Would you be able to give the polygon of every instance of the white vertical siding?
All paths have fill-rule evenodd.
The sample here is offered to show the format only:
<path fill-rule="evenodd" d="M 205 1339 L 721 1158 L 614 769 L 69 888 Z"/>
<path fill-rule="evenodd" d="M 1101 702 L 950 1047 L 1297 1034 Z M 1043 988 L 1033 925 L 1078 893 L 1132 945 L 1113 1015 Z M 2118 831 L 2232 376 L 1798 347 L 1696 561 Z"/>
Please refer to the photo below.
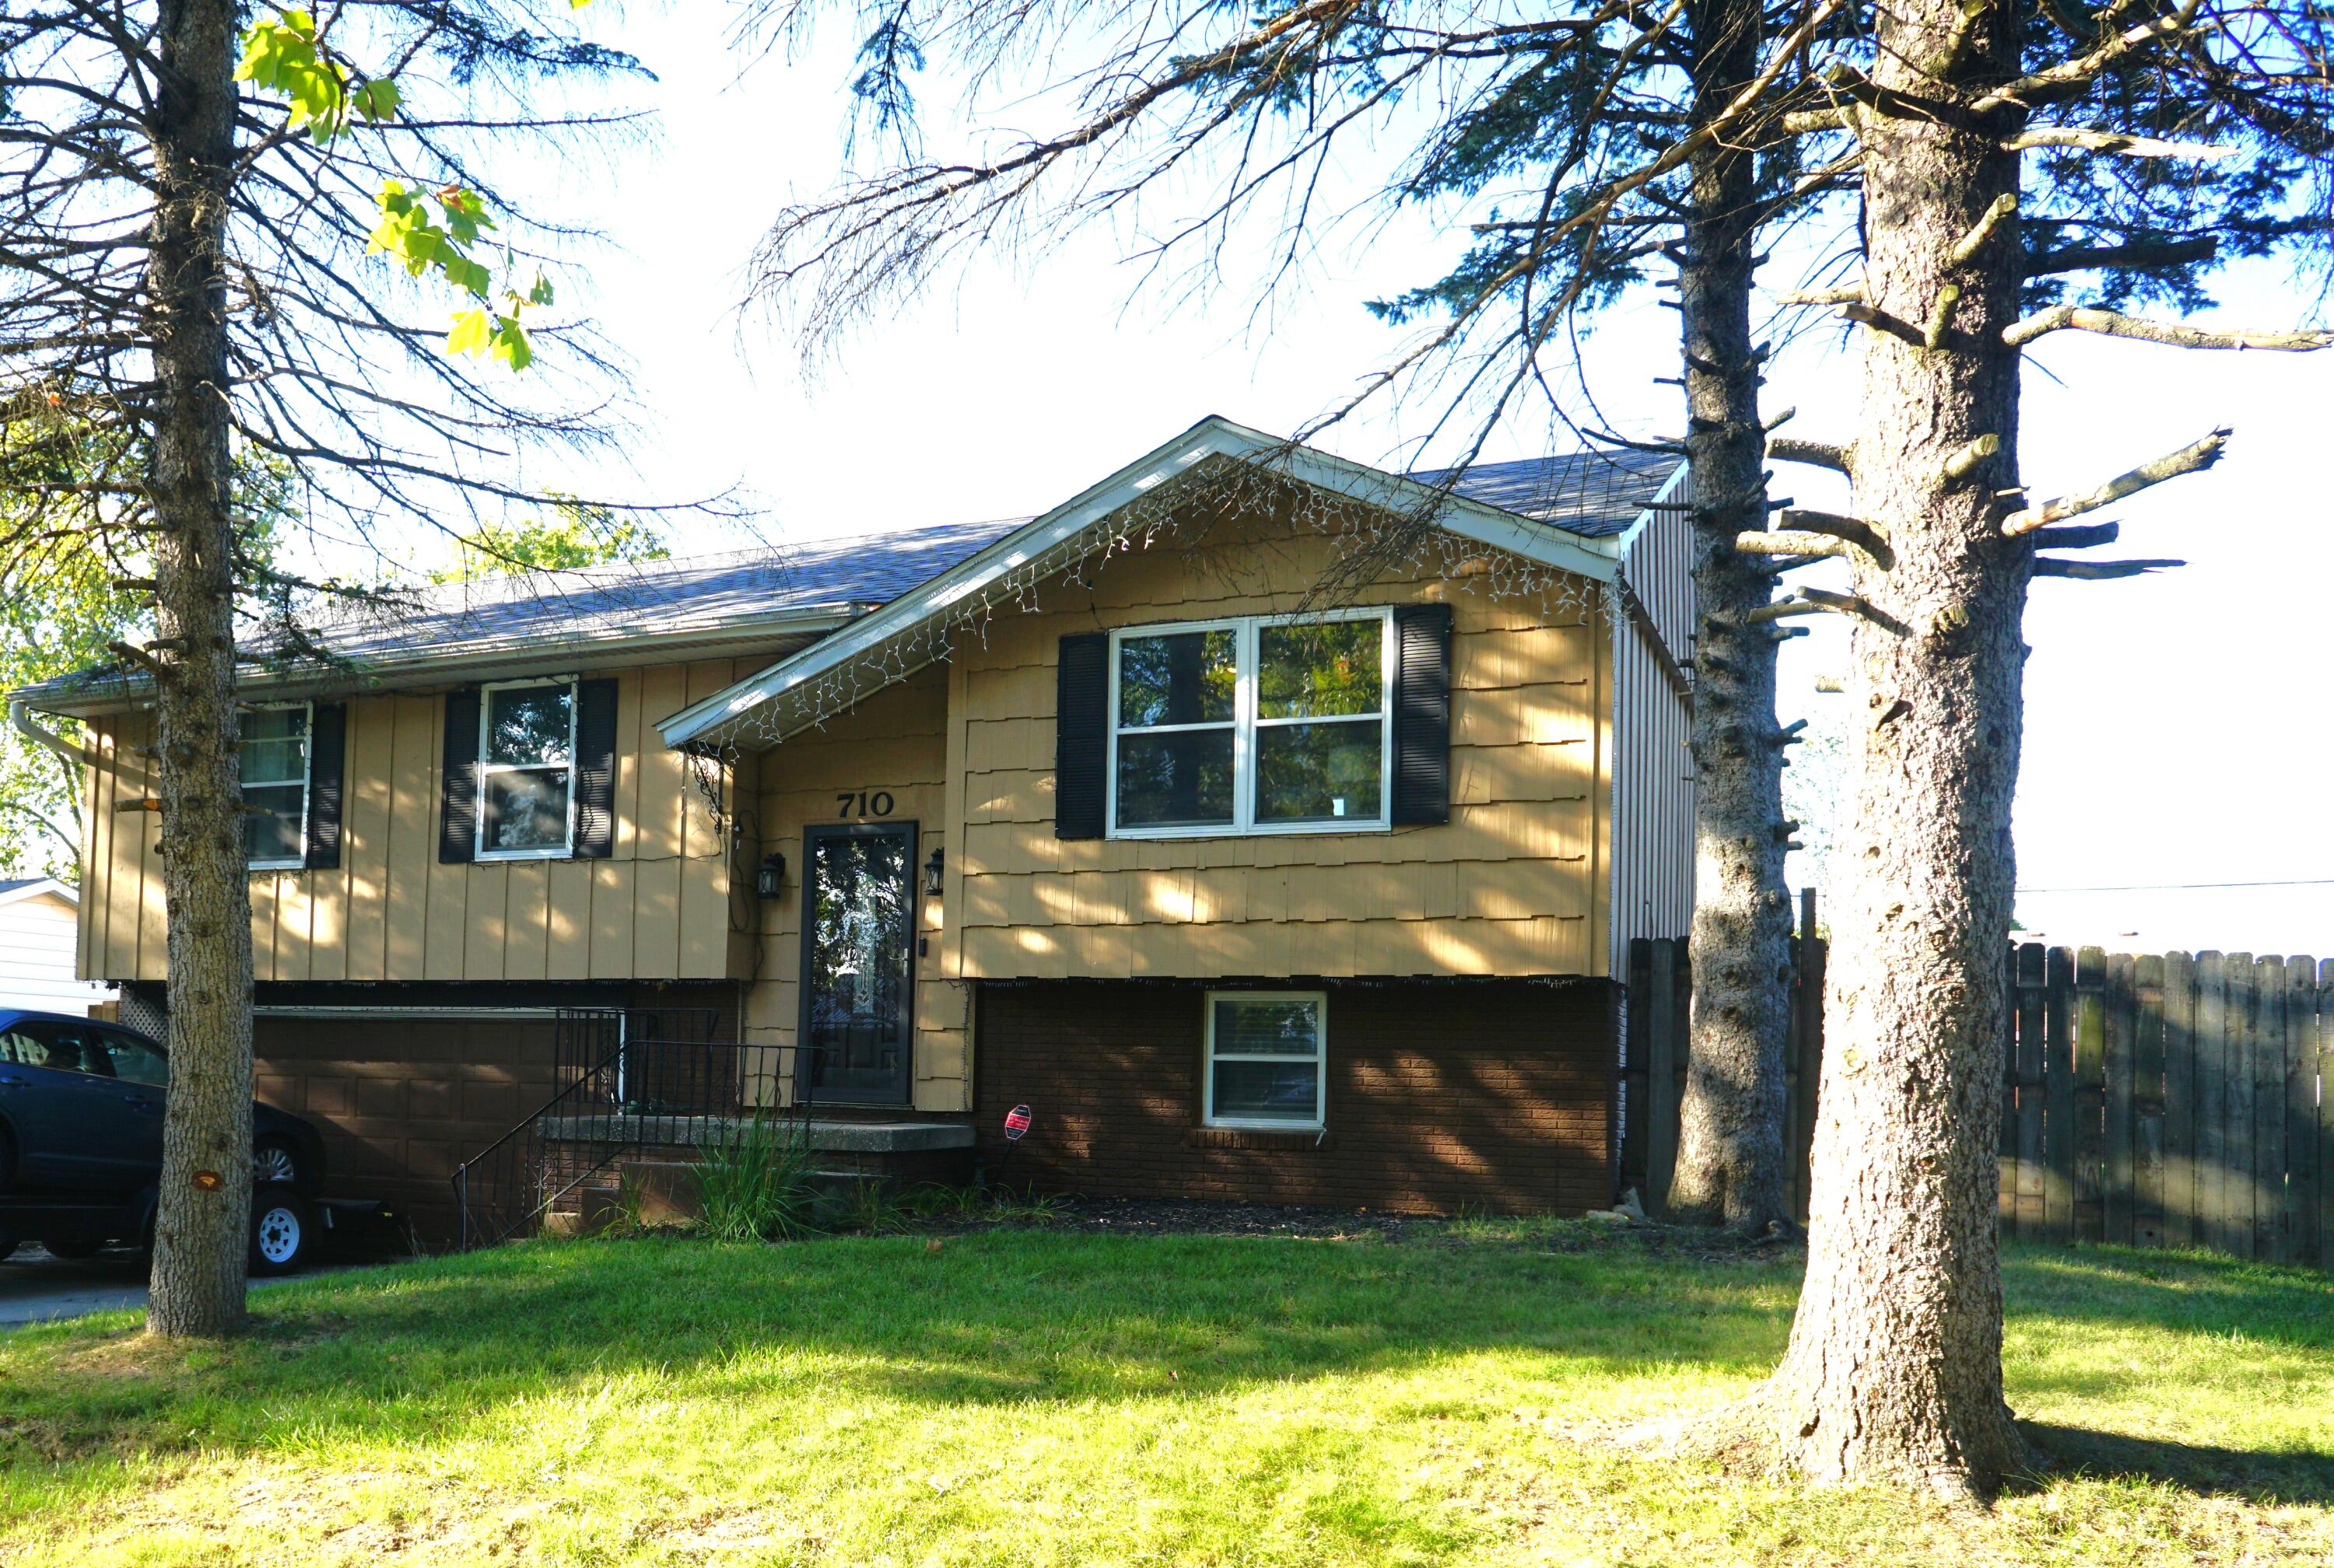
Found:
<path fill-rule="evenodd" d="M 52 890 L 0 901 L 0 1007 L 36 1009 L 82 1015 L 112 997 L 111 988 L 83 982 L 77 977 L 77 909 L 72 899 Z"/>
<path fill-rule="evenodd" d="M 1694 880 L 1693 794 L 1690 709 L 1637 617 L 1616 606 L 1613 620 L 1615 646 L 1612 973 L 1625 975 L 1627 944 L 1633 937 L 1664 938 L 1684 935 L 1691 919 Z M 1694 620 L 1691 524 L 1684 513 L 1651 511 L 1635 532 L 1624 554 L 1622 578 L 1679 667 L 1692 657 Z M 1660 498 L 1683 494 L 1683 467 Z"/>

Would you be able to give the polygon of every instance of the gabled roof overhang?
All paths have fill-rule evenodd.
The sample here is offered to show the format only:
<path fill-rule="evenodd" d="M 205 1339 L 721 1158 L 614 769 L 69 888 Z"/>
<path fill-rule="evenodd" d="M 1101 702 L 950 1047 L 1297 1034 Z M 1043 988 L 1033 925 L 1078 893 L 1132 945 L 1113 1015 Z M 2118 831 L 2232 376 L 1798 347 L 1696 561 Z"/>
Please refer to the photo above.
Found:
<path fill-rule="evenodd" d="M 1172 439 L 851 626 L 661 721 L 658 727 L 668 747 L 704 747 L 745 743 L 749 750 L 777 742 L 830 715 L 818 704 L 802 699 L 820 684 L 862 665 L 882 675 L 873 685 L 903 677 L 939 658 L 942 640 L 931 633 L 988 592 L 1074 546 L 1084 535 L 1104 529 L 1120 510 L 1214 457 L 1249 462 L 1274 475 L 1390 511 L 1432 510 L 1436 524 L 1455 535 L 1602 583 L 1615 581 L 1623 545 L 1618 538 L 1592 538 L 1210 416 Z"/>

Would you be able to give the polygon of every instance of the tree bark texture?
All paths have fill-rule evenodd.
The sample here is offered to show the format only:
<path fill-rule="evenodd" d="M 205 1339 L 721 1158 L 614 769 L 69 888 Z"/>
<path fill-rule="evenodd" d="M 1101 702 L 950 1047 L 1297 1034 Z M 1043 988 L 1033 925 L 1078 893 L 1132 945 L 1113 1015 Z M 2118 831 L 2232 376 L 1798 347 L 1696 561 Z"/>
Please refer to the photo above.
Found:
<path fill-rule="evenodd" d="M 170 1072 L 148 1319 L 150 1331 L 171 1336 L 225 1336 L 243 1323 L 251 1178 L 252 953 L 236 744 L 225 245 L 227 184 L 234 155 L 236 8 L 227 0 L 163 0 L 158 20 L 160 93 L 151 122 L 158 184 L 148 263 L 147 309 L 154 380 L 149 484 L 154 519 L 159 647 L 169 671 L 158 681 L 157 709 L 168 953 L 167 1003 Z"/>
<path fill-rule="evenodd" d="M 1939 104 L 1918 117 L 1863 116 L 1866 297 L 1878 313 L 1861 333 L 1862 410 L 1849 457 L 1857 514 L 1886 530 L 1885 543 L 1851 553 L 1853 590 L 1873 608 L 1855 623 L 1849 694 L 1857 731 L 1855 802 L 1837 854 L 1807 1276 L 1785 1359 L 1760 1399 L 1787 1461 L 1816 1478 L 1890 1477 L 1926 1482 L 1948 1496 L 1979 1496 L 2024 1463 L 2024 1449 L 2003 1398 L 1995 1161 L 2005 990 L 2003 957 L 2015 877 L 2010 818 L 2021 732 L 2022 618 L 2032 551 L 1999 530 L 2015 474 L 2019 362 L 2000 334 L 2016 317 L 2021 251 L 2012 219 L 1959 262 L 1953 252 L 2019 181 L 2018 159 L 2001 147 L 2014 122 L 1968 116 L 1969 81 L 1996 80 L 2017 60 L 2009 8 L 1987 11 L 1965 52 L 1949 48 L 1962 0 L 1910 0 L 1879 14 L 1877 75 L 1882 89 Z M 1998 452 L 1953 478 L 1946 460 L 1984 436 L 1999 438 Z"/>
<path fill-rule="evenodd" d="M 1773 580 L 1763 561 L 1735 550 L 1736 534 L 1765 526 L 1765 449 L 1750 317 L 1757 193 L 1751 152 L 1722 138 L 1703 144 L 1690 163 L 1689 210 L 1680 280 L 1698 621 L 1692 752 L 1695 771 L 1696 880 L 1689 952 L 1693 980 L 1687 1079 L 1681 1104 L 1680 1140 L 1665 1210 L 1672 1220 L 1760 1231 L 1789 1219 L 1783 1119 L 1789 976 L 1789 915 L 1780 803 L 1781 744 L 1775 714 L 1776 642 L 1747 615 L 1770 600 Z M 1735 0 L 1697 0 L 1689 8 L 1695 53 L 1696 112 L 1714 118 L 1759 70 L 1759 11 Z"/>

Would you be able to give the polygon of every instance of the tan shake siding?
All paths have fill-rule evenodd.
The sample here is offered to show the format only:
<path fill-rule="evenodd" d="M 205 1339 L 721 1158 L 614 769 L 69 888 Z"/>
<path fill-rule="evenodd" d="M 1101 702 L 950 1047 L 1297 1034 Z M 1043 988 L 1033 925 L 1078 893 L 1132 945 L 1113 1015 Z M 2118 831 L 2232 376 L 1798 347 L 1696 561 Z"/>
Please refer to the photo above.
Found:
<path fill-rule="evenodd" d="M 1624 615 L 1615 626 L 1615 701 L 1614 918 L 1610 954 L 1617 975 L 1630 938 L 1682 937 L 1691 921 L 1694 879 L 1693 759 L 1690 748 L 1692 717 L 1642 629 Z M 1630 544 L 1622 572 L 1680 667 L 1693 655 L 1692 534 L 1683 514 L 1655 513 Z"/>
<path fill-rule="evenodd" d="M 722 660 L 603 672 L 619 682 L 614 853 L 606 860 L 440 864 L 438 860 L 444 724 L 441 695 L 382 694 L 347 698 L 341 865 L 336 868 L 253 872 L 251 879 L 255 977 L 260 981 L 488 981 L 743 978 L 733 971 L 732 871 L 725 831 L 690 777 L 691 760 L 662 747 L 654 722 L 759 667 L 755 660 Z M 165 978 L 164 901 L 154 813 L 114 809 L 151 792 L 148 717 L 133 714 L 93 720 L 90 873 L 84 907 L 84 972 L 101 979 Z"/>
<path fill-rule="evenodd" d="M 915 986 L 912 1108 L 926 1111 L 961 1111 L 969 1109 L 968 989 L 943 976 L 940 961 L 943 902 L 922 896 L 922 865 L 937 849 L 954 854 L 946 828 L 950 669 L 935 664 L 873 695 L 821 726 L 796 734 L 759 756 L 759 851 L 785 854 L 788 873 L 783 898 L 760 904 L 760 961 L 747 997 L 746 1039 L 771 1048 L 768 1068 L 781 1084 L 790 1081 L 799 1018 L 803 891 L 808 868 L 804 830 L 814 825 L 880 820 L 843 807 L 838 797 L 889 793 L 894 803 L 883 821 L 917 822 L 918 930 L 931 942 L 930 956 L 911 957 Z"/>
<path fill-rule="evenodd" d="M 1217 525 L 1200 547 L 1158 543 L 1088 569 L 1089 586 L 1054 584 L 1035 614 L 1003 609 L 983 630 L 957 637 L 961 697 L 950 710 L 951 782 L 961 777 L 965 843 L 950 851 L 949 960 L 962 976 L 979 978 L 1422 975 L 1605 975 L 1607 962 L 1606 691 L 1611 634 L 1580 594 L 1500 596 L 1480 563 L 1451 576 L 1383 582 L 1358 596 L 1366 604 L 1444 599 L 1454 610 L 1451 822 L 1389 831 L 1146 841 L 1062 841 L 1054 836 L 1053 783 L 1057 640 L 1065 634 L 1131 625 L 1296 611 L 1328 561 L 1328 543 L 1313 532 Z"/>

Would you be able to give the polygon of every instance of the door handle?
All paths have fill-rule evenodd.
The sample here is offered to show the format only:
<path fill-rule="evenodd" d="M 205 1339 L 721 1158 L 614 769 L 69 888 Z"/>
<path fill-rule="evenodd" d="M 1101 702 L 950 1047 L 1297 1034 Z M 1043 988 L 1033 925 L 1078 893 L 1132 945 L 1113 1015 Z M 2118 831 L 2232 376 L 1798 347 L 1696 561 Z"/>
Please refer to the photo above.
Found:
<path fill-rule="evenodd" d="M 18 1076 L 0 1076 L 0 1087 L 22 1087 L 26 1085 L 27 1081 Z"/>

